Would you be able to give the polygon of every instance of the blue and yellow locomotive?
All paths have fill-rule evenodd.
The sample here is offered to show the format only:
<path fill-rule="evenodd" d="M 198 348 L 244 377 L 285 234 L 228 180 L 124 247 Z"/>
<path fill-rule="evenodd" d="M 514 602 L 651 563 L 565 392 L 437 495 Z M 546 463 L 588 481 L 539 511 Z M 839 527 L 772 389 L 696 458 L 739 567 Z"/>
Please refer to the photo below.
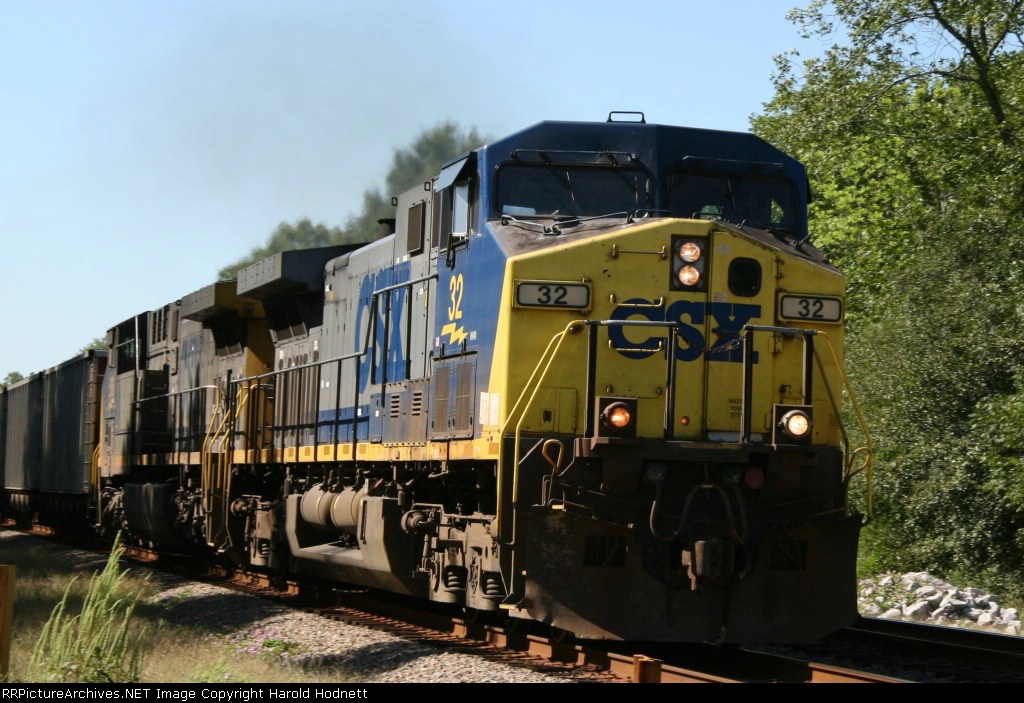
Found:
<path fill-rule="evenodd" d="M 583 638 L 736 642 L 813 640 L 856 619 L 855 564 L 861 518 L 847 504 L 851 464 L 839 411 L 845 279 L 807 240 L 808 182 L 802 165 L 754 135 L 609 120 L 605 123 L 541 123 L 450 162 L 430 181 L 399 196 L 386 234 L 368 245 L 283 252 L 241 271 L 236 282 L 218 283 L 112 327 L 93 475 L 88 483 L 96 524 L 156 544 L 195 545 L 268 570 L 308 574 L 550 624 Z"/>

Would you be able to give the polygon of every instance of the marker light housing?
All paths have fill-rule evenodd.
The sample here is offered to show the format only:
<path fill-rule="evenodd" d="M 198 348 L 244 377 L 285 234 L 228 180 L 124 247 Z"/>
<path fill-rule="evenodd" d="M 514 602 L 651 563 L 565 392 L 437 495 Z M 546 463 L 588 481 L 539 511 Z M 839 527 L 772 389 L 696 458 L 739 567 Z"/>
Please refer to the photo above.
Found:
<path fill-rule="evenodd" d="M 636 438 L 637 414 L 637 400 L 633 398 L 602 397 L 596 398 L 594 429 L 596 436 L 603 437 Z"/>
<path fill-rule="evenodd" d="M 672 262 L 670 286 L 672 290 L 683 291 L 701 291 L 705 289 L 705 276 L 708 256 L 706 240 L 697 238 L 675 235 L 672 239 Z"/>
<path fill-rule="evenodd" d="M 801 405 L 788 405 L 778 404 L 773 407 L 773 444 L 809 444 L 813 434 L 813 410 L 811 406 Z"/>

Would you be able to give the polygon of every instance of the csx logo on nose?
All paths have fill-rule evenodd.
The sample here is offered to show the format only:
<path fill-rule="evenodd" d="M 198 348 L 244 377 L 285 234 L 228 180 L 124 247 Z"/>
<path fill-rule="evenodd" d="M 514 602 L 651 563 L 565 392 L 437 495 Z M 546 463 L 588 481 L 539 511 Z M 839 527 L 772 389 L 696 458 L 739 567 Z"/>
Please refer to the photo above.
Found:
<path fill-rule="evenodd" d="M 761 315 L 761 305 L 681 300 L 672 303 L 668 308 L 652 307 L 639 308 L 635 305 L 653 306 L 653 302 L 639 297 L 625 301 L 612 312 L 611 319 L 616 320 L 636 319 L 640 318 L 660 322 L 678 322 L 678 333 L 675 355 L 676 361 L 694 361 L 705 353 L 710 361 L 742 362 L 743 350 L 741 345 L 727 345 L 732 341 L 736 340 L 743 326 Z M 639 328 L 609 326 L 609 338 L 613 346 L 625 357 L 635 359 L 647 358 L 658 351 L 658 342 L 664 338 L 660 336 L 649 336 L 646 340 L 629 339 L 628 335 L 640 335 Z M 712 330 L 716 335 L 712 345 L 708 345 L 702 330 L 709 316 L 716 323 Z M 752 362 L 757 363 L 758 359 L 755 351 Z"/>

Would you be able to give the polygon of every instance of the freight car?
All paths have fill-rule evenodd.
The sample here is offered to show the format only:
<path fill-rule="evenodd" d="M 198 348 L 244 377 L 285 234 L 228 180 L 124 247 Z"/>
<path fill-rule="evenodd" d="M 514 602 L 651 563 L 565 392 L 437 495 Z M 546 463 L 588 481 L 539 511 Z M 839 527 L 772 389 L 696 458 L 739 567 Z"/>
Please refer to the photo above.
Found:
<path fill-rule="evenodd" d="M 5 511 L 20 521 L 32 519 L 56 528 L 77 529 L 88 525 L 91 488 L 97 481 L 94 471 L 98 434 L 97 424 L 100 382 L 104 375 L 108 355 L 106 351 L 88 350 L 58 365 L 6 387 L 0 397 L 0 423 Z"/>
<path fill-rule="evenodd" d="M 807 239 L 807 177 L 800 163 L 751 134 L 661 126 L 610 117 L 607 123 L 541 123 L 444 164 L 435 178 L 401 195 L 383 236 L 365 245 L 282 252 L 212 285 L 111 327 L 88 509 L 99 530 L 138 541 L 215 553 L 256 569 L 321 577 L 546 624 L 584 638 L 736 642 L 804 642 L 840 628 L 857 617 L 854 570 L 861 516 L 847 502 L 850 477 L 869 466 L 869 454 L 849 450 L 838 406 L 845 382 L 841 362 L 845 298 L 844 278 Z M 8 415 L 24 423 L 16 385 L 7 390 Z"/>

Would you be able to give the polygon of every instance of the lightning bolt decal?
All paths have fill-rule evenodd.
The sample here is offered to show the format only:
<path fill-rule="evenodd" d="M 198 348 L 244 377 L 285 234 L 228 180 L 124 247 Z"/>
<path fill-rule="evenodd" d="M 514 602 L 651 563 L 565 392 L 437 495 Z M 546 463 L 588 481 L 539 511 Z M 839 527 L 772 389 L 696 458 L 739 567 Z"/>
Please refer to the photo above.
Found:
<path fill-rule="evenodd" d="M 450 322 L 442 327 L 441 332 L 442 336 L 448 335 L 449 339 L 448 344 L 453 345 L 457 344 L 461 345 L 468 336 L 463 326 L 457 326 L 455 322 Z"/>

